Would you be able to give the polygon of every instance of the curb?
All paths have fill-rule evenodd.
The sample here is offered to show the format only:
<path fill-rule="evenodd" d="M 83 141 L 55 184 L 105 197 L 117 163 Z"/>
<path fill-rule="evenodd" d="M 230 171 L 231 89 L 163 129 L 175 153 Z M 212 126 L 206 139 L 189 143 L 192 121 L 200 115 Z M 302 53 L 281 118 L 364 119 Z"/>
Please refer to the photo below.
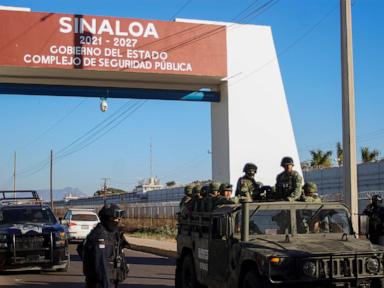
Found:
<path fill-rule="evenodd" d="M 177 256 L 177 252 L 163 249 L 155 247 L 145 246 L 141 245 L 133 244 L 130 243 L 130 249 L 133 250 L 149 253 L 155 254 L 161 256 L 171 258 L 176 258 Z"/>
<path fill-rule="evenodd" d="M 133 250 L 149 253 L 155 254 L 161 256 L 171 258 L 177 258 L 177 255 L 176 244 L 169 247 L 169 245 L 164 245 L 164 241 L 157 241 L 159 240 L 154 241 L 149 239 L 144 239 L 140 240 L 140 238 L 130 237 L 129 235 L 125 234 L 124 236 L 130 245 L 130 249 Z"/>

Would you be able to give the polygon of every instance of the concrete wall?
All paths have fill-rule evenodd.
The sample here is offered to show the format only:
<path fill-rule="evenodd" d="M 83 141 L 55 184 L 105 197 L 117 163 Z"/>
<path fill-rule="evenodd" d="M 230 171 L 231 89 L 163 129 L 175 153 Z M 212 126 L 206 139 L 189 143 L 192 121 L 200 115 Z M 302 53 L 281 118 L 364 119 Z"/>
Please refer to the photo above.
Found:
<path fill-rule="evenodd" d="M 384 159 L 378 162 L 358 164 L 357 169 L 359 200 L 359 211 L 361 212 L 364 207 L 369 203 L 368 199 L 375 194 L 380 194 L 384 196 Z M 304 174 L 305 181 L 315 182 L 318 186 L 319 194 L 330 199 L 339 199 L 343 191 L 343 183 L 342 179 L 343 175 L 343 171 L 342 167 L 332 167 L 334 168 L 312 170 L 303 172 Z"/>

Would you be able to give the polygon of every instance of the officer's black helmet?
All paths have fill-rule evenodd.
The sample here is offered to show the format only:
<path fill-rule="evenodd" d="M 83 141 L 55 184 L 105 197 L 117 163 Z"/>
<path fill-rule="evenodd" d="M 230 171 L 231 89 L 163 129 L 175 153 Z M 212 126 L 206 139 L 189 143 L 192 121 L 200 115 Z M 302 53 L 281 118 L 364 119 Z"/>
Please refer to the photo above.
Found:
<path fill-rule="evenodd" d="M 257 166 L 253 163 L 246 163 L 243 169 L 243 172 L 246 173 L 246 172 L 251 170 L 255 170 L 256 173 L 257 171 Z"/>
<path fill-rule="evenodd" d="M 100 219 L 117 218 L 121 218 L 125 217 L 125 211 L 118 206 L 120 205 L 115 204 L 111 203 L 113 204 L 107 204 L 102 207 L 98 214 L 100 218 Z"/>
<path fill-rule="evenodd" d="M 287 165 L 294 165 L 294 162 L 292 157 L 290 157 L 286 156 L 288 157 L 283 157 L 281 161 L 281 164 L 279 164 L 283 167 Z"/>
<path fill-rule="evenodd" d="M 382 203 L 382 197 L 379 195 L 373 195 L 372 198 L 372 203 L 378 204 L 376 203 Z"/>

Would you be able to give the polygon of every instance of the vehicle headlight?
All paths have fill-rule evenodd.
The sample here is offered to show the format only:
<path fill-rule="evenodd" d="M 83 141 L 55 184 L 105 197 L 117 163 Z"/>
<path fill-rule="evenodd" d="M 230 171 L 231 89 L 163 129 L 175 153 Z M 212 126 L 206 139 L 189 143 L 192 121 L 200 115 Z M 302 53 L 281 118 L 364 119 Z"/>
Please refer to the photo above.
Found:
<path fill-rule="evenodd" d="M 375 273 L 379 272 L 380 266 L 379 268 L 379 263 L 378 259 L 374 258 L 368 258 L 366 261 L 366 268 L 369 273 Z"/>
<path fill-rule="evenodd" d="M 303 264 L 303 272 L 306 276 L 313 277 L 316 275 L 316 265 L 315 263 L 311 261 L 308 261 Z"/>

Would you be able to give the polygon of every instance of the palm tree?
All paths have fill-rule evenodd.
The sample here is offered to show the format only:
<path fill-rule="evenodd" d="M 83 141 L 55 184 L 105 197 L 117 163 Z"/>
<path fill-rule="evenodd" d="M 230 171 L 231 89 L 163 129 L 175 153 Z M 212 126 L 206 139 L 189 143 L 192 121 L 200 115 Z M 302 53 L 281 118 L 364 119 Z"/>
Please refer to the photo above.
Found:
<path fill-rule="evenodd" d="M 342 166 L 343 164 L 343 150 L 342 146 L 340 142 L 337 142 L 336 148 L 337 152 L 336 150 L 337 156 L 337 160 L 336 158 L 338 166 Z"/>
<path fill-rule="evenodd" d="M 332 151 L 327 151 L 325 152 L 319 149 L 317 150 L 312 150 L 310 151 L 312 158 L 310 164 L 312 168 L 328 168 L 332 166 L 332 160 L 331 155 L 332 157 Z"/>
<path fill-rule="evenodd" d="M 367 147 L 362 147 L 361 150 L 361 158 L 363 163 L 374 162 L 378 161 L 378 157 L 380 154 L 380 152 L 379 151 L 375 149 L 371 150 Z"/>

